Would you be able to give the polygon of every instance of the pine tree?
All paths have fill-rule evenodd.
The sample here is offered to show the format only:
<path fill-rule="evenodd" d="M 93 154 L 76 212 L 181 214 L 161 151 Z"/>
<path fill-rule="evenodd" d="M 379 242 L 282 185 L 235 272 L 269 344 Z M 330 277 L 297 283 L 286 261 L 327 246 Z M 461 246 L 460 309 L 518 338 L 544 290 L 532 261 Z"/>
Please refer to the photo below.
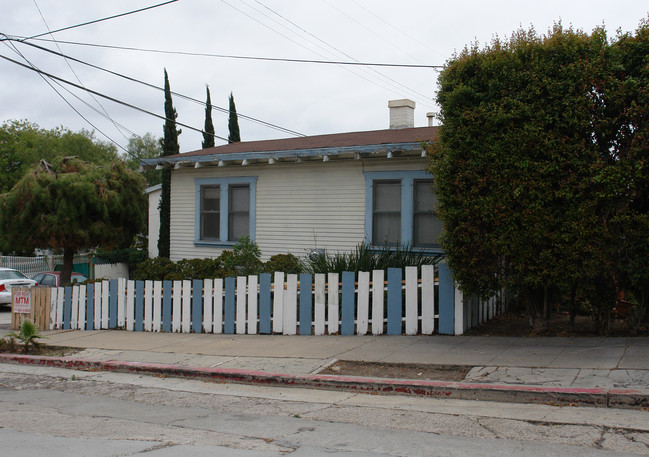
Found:
<path fill-rule="evenodd" d="M 171 170 L 167 168 L 162 169 L 162 184 L 160 204 L 159 208 L 160 212 L 160 229 L 158 243 L 158 256 L 166 258 L 170 258 L 170 218 Z M 173 106 L 169 81 L 167 72 L 165 68 L 164 72 L 165 84 L 165 100 L 164 104 L 165 114 L 164 134 L 162 144 L 162 157 L 179 154 L 179 150 L 178 135 L 182 132 L 176 128 L 176 123 L 177 113 Z"/>
<path fill-rule="evenodd" d="M 204 126 L 202 148 L 210 148 L 215 146 L 214 139 L 214 134 L 215 132 L 211 114 L 212 109 L 210 93 L 209 86 L 206 85 L 206 89 L 207 95 L 206 99 L 205 122 Z"/>
<path fill-rule="evenodd" d="M 229 123 L 228 121 L 229 131 L 228 142 L 231 143 L 236 142 L 240 142 L 241 140 L 237 113 L 233 95 L 231 92 L 229 99 Z"/>

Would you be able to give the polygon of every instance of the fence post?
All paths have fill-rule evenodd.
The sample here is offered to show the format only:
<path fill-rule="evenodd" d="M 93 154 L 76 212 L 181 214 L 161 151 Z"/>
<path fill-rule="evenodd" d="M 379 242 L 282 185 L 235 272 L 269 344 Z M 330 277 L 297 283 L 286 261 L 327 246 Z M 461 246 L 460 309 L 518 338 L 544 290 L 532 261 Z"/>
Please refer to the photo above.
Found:
<path fill-rule="evenodd" d="M 355 272 L 343 272 L 342 277 L 342 296 L 341 331 L 341 335 L 354 335 L 354 319 L 355 297 Z"/>
<path fill-rule="evenodd" d="M 387 335 L 400 335 L 402 328 L 402 319 L 403 315 L 402 308 L 402 270 L 398 268 L 388 268 L 388 302 L 387 306 L 388 310 L 388 316 Z"/>
<path fill-rule="evenodd" d="M 439 263 L 439 333 L 442 334 L 453 335 L 455 328 L 455 302 L 454 304 L 455 292 L 454 283 L 451 272 L 446 263 Z"/>
<path fill-rule="evenodd" d="M 303 273 L 300 276 L 300 290 L 299 309 L 300 326 L 299 324 L 300 335 L 311 335 L 312 323 L 312 305 L 313 301 L 312 290 L 312 275 Z"/>

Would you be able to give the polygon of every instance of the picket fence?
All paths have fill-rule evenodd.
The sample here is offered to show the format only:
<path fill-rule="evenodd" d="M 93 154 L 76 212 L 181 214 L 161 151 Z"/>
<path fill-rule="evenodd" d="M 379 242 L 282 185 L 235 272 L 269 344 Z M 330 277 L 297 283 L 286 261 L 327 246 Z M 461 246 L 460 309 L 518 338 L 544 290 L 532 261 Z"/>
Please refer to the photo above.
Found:
<path fill-rule="evenodd" d="M 314 335 L 335 334 L 347 335 L 380 334 L 459 334 L 493 316 L 497 312 L 496 299 L 484 303 L 463 299 L 462 293 L 455 288 L 451 273 L 444 263 L 438 266 L 408 267 L 404 270 L 394 268 L 369 272 L 350 272 L 319 274 L 285 274 L 281 272 L 221 279 L 169 281 L 137 281 L 114 279 L 91 284 L 52 288 L 50 298 L 50 329 L 122 329 L 137 331 L 198 333 Z"/>

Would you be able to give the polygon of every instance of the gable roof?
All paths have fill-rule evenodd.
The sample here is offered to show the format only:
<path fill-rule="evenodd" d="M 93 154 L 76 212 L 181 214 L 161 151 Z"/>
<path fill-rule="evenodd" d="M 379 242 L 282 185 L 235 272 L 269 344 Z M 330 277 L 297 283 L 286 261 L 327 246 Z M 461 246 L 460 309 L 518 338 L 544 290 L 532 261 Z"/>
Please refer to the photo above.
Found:
<path fill-rule="evenodd" d="M 233 143 L 154 159 L 144 159 L 140 162 L 143 167 L 162 166 L 200 166 L 212 163 L 222 165 L 226 162 L 240 162 L 244 165 L 252 161 L 267 161 L 309 158 L 345 158 L 359 158 L 359 154 L 386 155 L 397 153 L 422 154 L 421 144 L 435 140 L 438 134 L 439 127 L 422 127 L 418 128 L 392 129 L 321 135 L 281 139 Z"/>

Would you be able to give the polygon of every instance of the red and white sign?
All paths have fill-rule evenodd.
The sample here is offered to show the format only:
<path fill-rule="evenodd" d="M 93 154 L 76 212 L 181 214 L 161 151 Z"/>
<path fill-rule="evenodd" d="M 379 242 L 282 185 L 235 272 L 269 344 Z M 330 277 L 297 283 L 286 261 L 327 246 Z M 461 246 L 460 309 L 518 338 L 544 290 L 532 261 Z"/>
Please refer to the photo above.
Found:
<path fill-rule="evenodd" d="M 13 313 L 29 314 L 31 311 L 31 290 L 13 290 Z"/>

